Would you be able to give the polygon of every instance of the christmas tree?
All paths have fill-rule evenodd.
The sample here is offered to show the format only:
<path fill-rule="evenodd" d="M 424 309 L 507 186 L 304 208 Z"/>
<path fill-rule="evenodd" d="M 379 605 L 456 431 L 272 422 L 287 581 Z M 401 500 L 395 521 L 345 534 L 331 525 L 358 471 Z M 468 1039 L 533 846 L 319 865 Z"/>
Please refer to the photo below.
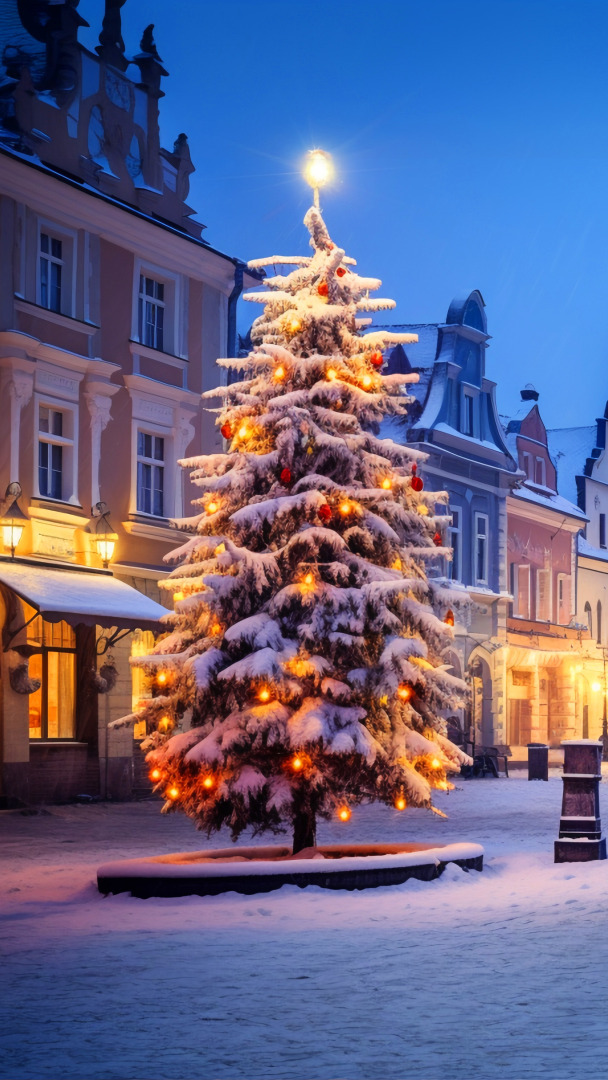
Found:
<path fill-rule="evenodd" d="M 450 553 L 440 545 L 447 517 L 435 515 L 446 494 L 426 491 L 417 470 L 422 454 L 378 435 L 384 417 L 405 415 L 409 401 L 402 388 L 418 376 L 385 375 L 383 350 L 393 343 L 417 341 L 415 335 L 359 331 L 358 313 L 393 307 L 394 301 L 369 298 L 382 282 L 355 273 L 355 261 L 331 241 L 316 199 L 303 221 L 310 234 L 311 255 L 256 260 L 250 267 L 295 267 L 288 273 L 265 277 L 264 288 L 245 297 L 265 306 L 252 328 L 252 351 L 244 358 L 217 361 L 243 377 L 211 393 L 222 401 L 217 418 L 227 451 L 181 461 L 200 491 L 195 518 L 179 523 L 192 533 L 170 558 L 179 564 L 162 586 L 174 592 L 171 632 L 141 664 L 151 679 L 151 694 L 138 718 L 148 720 L 150 775 L 165 800 L 163 811 L 181 809 L 208 833 L 227 824 L 234 839 L 248 826 L 256 833 L 292 825 L 294 853 L 315 844 L 317 818 L 336 814 L 346 822 L 355 804 L 376 799 L 397 808 L 432 805 L 432 788 L 449 789 L 448 774 L 469 759 L 447 739 L 441 713 L 461 703 L 465 686 L 451 675 L 443 655 L 452 638 L 454 596 L 440 579 L 428 578 L 425 567 Z"/>

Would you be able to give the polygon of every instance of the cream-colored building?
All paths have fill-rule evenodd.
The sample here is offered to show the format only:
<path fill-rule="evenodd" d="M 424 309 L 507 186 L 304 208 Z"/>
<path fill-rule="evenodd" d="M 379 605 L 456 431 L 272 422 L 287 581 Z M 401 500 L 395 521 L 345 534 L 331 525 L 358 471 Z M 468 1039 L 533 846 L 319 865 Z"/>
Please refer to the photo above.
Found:
<path fill-rule="evenodd" d="M 158 109 L 161 77 L 165 75 L 149 28 L 135 60 L 141 73 L 139 83 L 127 77 L 118 6 L 109 4 L 96 56 L 77 42 L 78 17 L 72 5 L 40 4 L 25 28 L 16 12 L 2 24 L 4 80 L 0 89 L 0 492 L 18 484 L 22 493 L 17 503 L 27 519 L 16 549 L 0 548 L 0 795 L 8 803 L 66 799 L 80 794 L 125 797 L 139 784 L 131 729 L 107 732 L 109 722 L 132 709 L 144 687 L 132 679 L 128 655 L 148 650 L 163 612 L 158 584 L 164 557 L 180 541 L 173 519 L 188 515 L 195 493 L 176 459 L 222 446 L 209 413 L 202 412 L 200 393 L 217 383 L 216 357 L 235 351 L 235 304 L 243 286 L 243 264 L 206 244 L 186 200 L 192 168 L 186 137 L 180 134 L 171 152 L 159 146 Z M 106 569 L 94 530 L 109 520 L 115 533 L 114 549 Z M 2 505 L 5 522 L 12 512 L 14 487 Z"/>

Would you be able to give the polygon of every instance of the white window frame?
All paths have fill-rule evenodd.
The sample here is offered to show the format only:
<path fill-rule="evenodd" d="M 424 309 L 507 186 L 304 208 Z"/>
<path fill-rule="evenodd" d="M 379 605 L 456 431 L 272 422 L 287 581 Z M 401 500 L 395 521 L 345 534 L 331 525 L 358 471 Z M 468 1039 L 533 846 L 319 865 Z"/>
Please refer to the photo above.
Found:
<path fill-rule="evenodd" d="M 38 393 L 34 397 L 34 475 L 33 490 L 35 497 L 48 501 L 80 505 L 78 497 L 78 430 L 79 418 L 78 405 Z M 62 462 L 62 494 L 60 499 L 40 492 L 39 475 L 39 447 L 41 442 L 46 444 L 61 445 L 63 449 Z M 40 432 L 40 408 L 49 408 L 70 418 L 71 434 L 59 436 Z M 67 430 L 64 422 L 63 431 Z"/>
<path fill-rule="evenodd" d="M 77 234 L 75 230 L 68 229 L 44 218 L 37 218 L 36 284 L 36 304 L 51 312 L 56 310 L 42 303 L 41 276 L 40 270 L 41 258 L 47 258 L 53 262 L 60 262 L 62 267 L 62 280 L 60 309 L 58 313 L 70 317 L 74 317 L 76 308 L 77 252 Z M 42 237 L 43 233 L 62 243 L 62 259 L 58 260 L 42 252 Z"/>
<path fill-rule="evenodd" d="M 568 625 L 572 614 L 570 609 L 572 605 L 571 598 L 571 588 L 572 580 L 571 575 L 564 573 L 558 573 L 557 578 L 557 623 L 560 625 Z"/>
<path fill-rule="evenodd" d="M 476 512 L 474 519 L 474 542 L 473 551 L 474 565 L 473 569 L 474 573 L 474 580 L 476 584 L 487 586 L 489 578 L 489 516 L 484 513 Z M 478 576 L 478 540 L 484 539 L 483 576 Z M 481 520 L 485 523 L 483 532 L 480 532 L 480 524 Z"/>
<path fill-rule="evenodd" d="M 476 437 L 477 426 L 476 407 L 476 394 L 467 388 L 462 387 L 461 408 L 462 416 L 461 431 L 465 436 L 473 438 Z M 470 402 L 470 407 L 471 431 L 466 430 L 466 426 L 468 406 L 468 402 Z"/>
<path fill-rule="evenodd" d="M 182 302 L 183 288 L 181 275 L 172 272 L 141 259 L 136 259 L 134 269 L 131 340 L 140 343 L 143 348 L 150 348 L 154 351 L 187 359 L 186 319 L 182 317 Z M 162 303 L 164 307 L 163 350 L 157 350 L 142 341 L 139 332 L 140 277 L 152 279 L 164 286 L 164 297 Z"/>
<path fill-rule="evenodd" d="M 533 482 L 534 478 L 533 469 L 533 459 L 532 454 L 528 451 L 522 451 L 522 467 L 528 480 Z"/>
<path fill-rule="evenodd" d="M 130 513 L 151 521 L 164 521 L 173 517 L 175 512 L 176 485 L 178 481 L 179 466 L 175 464 L 174 443 L 174 434 L 171 428 L 140 419 L 134 419 L 132 425 L 132 453 L 131 504 Z M 163 512 L 162 517 L 142 511 L 138 509 L 138 432 L 164 438 Z"/>
<path fill-rule="evenodd" d="M 552 610 L 552 573 L 550 568 L 546 567 L 536 567 L 535 596 L 535 615 L 536 621 L 547 622 L 551 622 Z M 541 606 L 541 580 L 545 580 L 546 584 L 545 615 Z M 540 577 L 544 574 L 544 578 Z"/>
<path fill-rule="evenodd" d="M 546 487 L 546 462 L 543 456 L 536 455 L 534 461 L 534 474 L 533 481 L 536 486 Z M 537 480 L 536 476 L 537 468 L 540 463 L 541 469 L 541 480 Z"/>
<path fill-rule="evenodd" d="M 166 452 L 167 448 L 165 435 L 148 430 L 145 426 L 138 425 L 136 445 L 137 464 L 136 471 L 136 512 L 152 518 L 163 519 L 167 518 L 166 509 L 167 467 Z M 140 463 L 149 466 L 153 469 L 161 469 L 162 477 L 162 494 L 163 510 L 162 514 L 156 514 L 152 511 L 142 510 L 139 506 L 139 488 L 138 484 Z M 152 439 L 163 439 L 163 458 L 148 457 L 139 453 L 139 435 L 148 436 Z M 152 488 L 152 503 L 154 494 L 154 488 Z"/>
<path fill-rule="evenodd" d="M 448 576 L 454 581 L 460 582 L 462 571 L 462 511 L 461 507 L 450 508 L 450 513 L 452 517 L 452 522 L 448 527 L 448 544 L 454 552 L 454 536 L 458 537 L 456 546 L 452 559 L 448 564 Z"/>
<path fill-rule="evenodd" d="M 601 512 L 598 516 L 598 546 L 602 549 L 607 549 L 606 519 L 606 514 Z"/>

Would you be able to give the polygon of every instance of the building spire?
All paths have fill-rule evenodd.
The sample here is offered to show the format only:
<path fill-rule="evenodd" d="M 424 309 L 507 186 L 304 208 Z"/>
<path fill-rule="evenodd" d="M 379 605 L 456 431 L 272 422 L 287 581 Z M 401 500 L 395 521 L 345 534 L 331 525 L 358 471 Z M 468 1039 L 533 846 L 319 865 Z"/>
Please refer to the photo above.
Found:
<path fill-rule="evenodd" d="M 95 48 L 102 61 L 122 71 L 126 70 L 128 63 L 124 56 L 125 48 L 121 30 L 121 16 L 120 9 L 124 6 L 125 0 L 105 0 L 105 12 L 102 25 L 102 29 L 99 38 L 100 44 Z"/>

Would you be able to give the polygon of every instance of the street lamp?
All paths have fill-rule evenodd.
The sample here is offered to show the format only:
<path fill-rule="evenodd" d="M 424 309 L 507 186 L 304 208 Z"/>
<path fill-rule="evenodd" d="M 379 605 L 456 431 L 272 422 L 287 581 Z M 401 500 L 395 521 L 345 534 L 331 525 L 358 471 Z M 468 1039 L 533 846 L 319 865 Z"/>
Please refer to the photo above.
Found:
<path fill-rule="evenodd" d="M 97 551 L 102 560 L 103 567 L 107 568 L 109 563 L 113 556 L 118 536 L 114 531 L 109 520 L 109 510 L 106 503 L 102 501 L 94 505 L 91 509 L 92 520 L 87 527 L 87 531 L 93 534 Z"/>
<path fill-rule="evenodd" d="M 18 500 L 22 493 L 21 485 L 17 482 L 13 482 L 8 485 L 5 495 L 5 501 L 12 500 L 4 514 L 0 518 L 0 525 L 2 529 L 4 546 L 11 549 L 11 558 L 14 558 L 15 550 L 19 543 L 28 520 L 27 516 L 18 504 Z"/>
<path fill-rule="evenodd" d="M 329 153 L 319 149 L 315 149 L 308 152 L 303 171 L 306 182 L 313 188 L 314 196 L 314 205 L 319 208 L 319 189 L 329 183 L 333 177 L 334 173 L 334 168 L 331 156 Z"/>

